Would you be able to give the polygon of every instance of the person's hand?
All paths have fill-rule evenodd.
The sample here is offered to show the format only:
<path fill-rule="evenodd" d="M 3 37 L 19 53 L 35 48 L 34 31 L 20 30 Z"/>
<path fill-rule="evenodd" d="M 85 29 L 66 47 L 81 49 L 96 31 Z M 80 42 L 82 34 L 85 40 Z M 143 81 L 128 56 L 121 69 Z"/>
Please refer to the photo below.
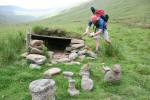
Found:
<path fill-rule="evenodd" d="M 89 36 L 94 37 L 95 35 L 95 33 L 93 32 L 89 34 Z"/>

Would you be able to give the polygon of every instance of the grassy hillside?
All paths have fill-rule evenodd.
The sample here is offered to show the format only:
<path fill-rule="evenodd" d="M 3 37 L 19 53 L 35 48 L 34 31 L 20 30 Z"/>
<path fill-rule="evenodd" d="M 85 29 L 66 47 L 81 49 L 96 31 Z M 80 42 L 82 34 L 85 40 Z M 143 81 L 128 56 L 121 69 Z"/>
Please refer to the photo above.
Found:
<path fill-rule="evenodd" d="M 47 19 L 41 22 L 46 23 L 51 23 L 58 22 L 56 23 L 67 22 L 84 22 L 90 20 L 91 16 L 90 7 L 93 6 L 98 9 L 105 9 L 106 11 L 110 16 L 111 22 L 124 23 L 125 23 L 133 25 L 133 24 L 139 26 L 146 25 L 144 26 L 149 26 L 150 22 L 150 11 L 149 13 L 150 5 L 150 0 L 115 0 L 92 0 L 91 2 L 84 4 L 83 4 L 78 7 L 76 7 L 70 10 L 68 10 L 57 16 L 52 18 Z"/>
<path fill-rule="evenodd" d="M 111 38 L 112 38 L 113 44 L 122 55 L 123 53 L 123 59 L 120 55 L 118 56 L 108 56 L 108 46 L 102 38 L 101 42 L 102 46 L 101 53 L 96 60 L 90 60 L 86 59 L 81 61 L 81 65 L 75 65 L 55 64 L 49 67 L 47 64 L 43 65 L 41 70 L 31 70 L 28 63 L 23 59 L 19 55 L 25 51 L 24 35 L 26 31 L 27 27 L 25 26 L 19 26 L 1 27 L 0 34 L 0 40 L 1 38 L 0 47 L 0 57 L 1 55 L 0 64 L 0 100 L 31 100 L 31 96 L 28 88 L 30 82 L 37 79 L 43 78 L 43 73 L 48 69 L 54 66 L 59 67 L 64 71 L 67 70 L 71 71 L 75 73 L 74 79 L 77 81 L 76 85 L 78 89 L 80 89 L 80 97 L 70 97 L 67 92 L 68 84 L 67 80 L 65 80 L 62 74 L 54 76 L 53 78 L 56 82 L 57 89 L 56 96 L 57 100 L 149 100 L 150 96 L 149 97 L 150 91 L 150 64 L 149 60 L 150 54 L 149 52 L 150 44 L 148 43 L 150 30 L 149 29 L 133 28 L 126 26 L 111 24 L 109 30 Z M 123 72 L 122 73 L 122 79 L 121 83 L 117 84 L 113 84 L 104 82 L 103 79 L 104 75 L 102 71 L 102 63 L 106 63 L 106 65 L 111 66 L 116 63 L 121 64 Z M 79 71 L 82 65 L 88 63 L 89 61 L 92 65 L 92 73 L 91 77 L 94 81 L 94 90 L 90 92 L 83 92 L 80 85 L 81 79 L 79 75 Z M 81 27 L 75 24 L 69 25 L 53 25 L 53 27 L 60 27 L 64 28 L 68 30 L 73 30 L 79 33 L 83 32 Z M 87 43 L 94 51 L 95 43 L 94 39 L 88 37 L 84 37 Z M 63 79 L 65 81 L 59 81 Z"/>

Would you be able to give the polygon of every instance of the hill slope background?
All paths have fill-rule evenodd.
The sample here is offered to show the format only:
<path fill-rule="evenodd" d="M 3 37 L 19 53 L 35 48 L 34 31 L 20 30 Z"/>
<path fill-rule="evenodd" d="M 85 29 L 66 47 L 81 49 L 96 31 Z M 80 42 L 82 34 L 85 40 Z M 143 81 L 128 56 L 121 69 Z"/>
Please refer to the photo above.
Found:
<path fill-rule="evenodd" d="M 111 22 L 124 23 L 130 24 L 145 25 L 150 24 L 150 11 L 149 13 L 150 7 L 150 0 L 115 0 L 92 0 L 91 2 L 84 4 L 81 5 L 72 9 L 68 10 L 57 16 L 41 21 L 41 23 L 47 23 L 47 22 L 51 23 L 55 22 L 59 23 L 70 22 L 84 22 L 90 20 L 91 17 L 90 17 L 92 13 L 91 14 L 90 7 L 92 6 L 96 8 L 97 9 L 105 9 L 107 14 L 109 14 L 111 21 Z"/>

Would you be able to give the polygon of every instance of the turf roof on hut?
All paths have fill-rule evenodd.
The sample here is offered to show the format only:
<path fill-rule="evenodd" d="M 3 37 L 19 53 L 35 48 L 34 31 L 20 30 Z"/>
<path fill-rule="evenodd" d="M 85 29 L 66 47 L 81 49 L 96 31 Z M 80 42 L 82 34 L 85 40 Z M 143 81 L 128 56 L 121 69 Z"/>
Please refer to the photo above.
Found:
<path fill-rule="evenodd" d="M 39 26 L 35 26 L 37 27 L 33 27 L 32 30 L 34 34 L 42 35 L 51 36 L 61 37 L 72 38 L 82 38 L 81 34 L 74 32 L 68 32 L 62 29 L 57 29 L 59 28 L 53 29 L 47 28 Z"/>

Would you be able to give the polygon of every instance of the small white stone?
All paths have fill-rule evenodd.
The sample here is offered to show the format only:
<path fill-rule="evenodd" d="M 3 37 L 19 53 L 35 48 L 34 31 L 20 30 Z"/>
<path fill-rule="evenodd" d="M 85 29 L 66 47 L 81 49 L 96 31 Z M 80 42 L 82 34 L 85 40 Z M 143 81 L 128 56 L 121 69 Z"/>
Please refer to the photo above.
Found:
<path fill-rule="evenodd" d="M 70 61 L 71 60 L 75 60 L 78 56 L 78 54 L 76 53 L 71 53 L 69 56 Z"/>
<path fill-rule="evenodd" d="M 40 66 L 36 64 L 30 64 L 29 68 L 34 69 L 41 69 L 41 66 Z"/>
<path fill-rule="evenodd" d="M 80 43 L 84 44 L 84 41 L 80 39 L 71 39 L 71 43 L 76 44 L 82 44 Z"/>
<path fill-rule="evenodd" d="M 69 71 L 65 71 L 62 73 L 66 76 L 73 76 L 74 73 Z"/>
<path fill-rule="evenodd" d="M 61 70 L 60 68 L 52 68 L 48 69 L 48 70 L 44 72 L 44 76 L 50 76 L 50 77 L 54 75 L 58 74 L 62 71 Z"/>

